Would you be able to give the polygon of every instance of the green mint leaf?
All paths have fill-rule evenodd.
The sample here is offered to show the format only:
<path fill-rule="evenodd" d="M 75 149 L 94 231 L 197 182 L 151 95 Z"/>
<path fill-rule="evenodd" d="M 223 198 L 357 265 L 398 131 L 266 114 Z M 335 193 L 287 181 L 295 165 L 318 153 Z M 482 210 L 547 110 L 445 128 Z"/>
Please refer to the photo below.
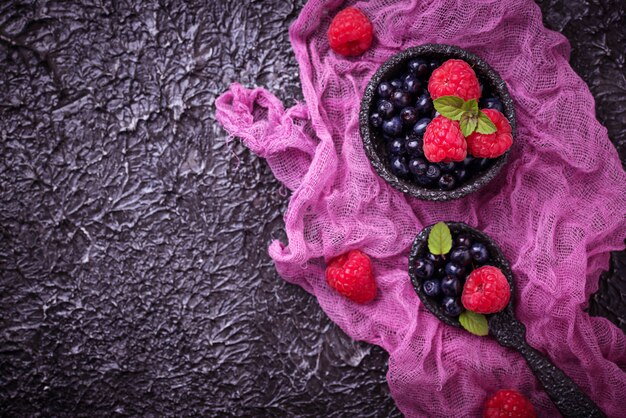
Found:
<path fill-rule="evenodd" d="M 478 118 L 476 130 L 478 133 L 485 134 L 490 134 L 496 132 L 497 128 L 489 118 L 484 112 L 480 111 L 478 114 Z"/>
<path fill-rule="evenodd" d="M 451 250 L 452 244 L 452 237 L 449 228 L 445 222 L 439 222 L 433 226 L 429 234 L 428 239 L 428 247 L 430 252 L 435 255 L 440 255 L 447 254 Z"/>
<path fill-rule="evenodd" d="M 462 109 L 464 102 L 461 98 L 454 96 L 443 96 L 439 98 L 434 100 L 433 103 L 436 110 L 443 116 L 449 119 L 454 120 L 459 120 L 464 112 Z"/>
<path fill-rule="evenodd" d="M 489 328 L 487 320 L 485 316 L 481 314 L 476 313 L 472 311 L 465 310 L 461 313 L 459 317 L 459 321 L 464 328 L 471 333 L 475 335 L 482 336 L 488 335 Z"/>
<path fill-rule="evenodd" d="M 477 125 L 478 118 L 470 113 L 466 112 L 462 116 L 460 120 L 460 126 L 462 134 L 466 137 L 470 135 L 476 129 Z"/>
<path fill-rule="evenodd" d="M 477 99 L 471 99 L 463 103 L 462 108 L 463 111 L 469 112 L 474 115 L 477 115 L 479 111 Z"/>

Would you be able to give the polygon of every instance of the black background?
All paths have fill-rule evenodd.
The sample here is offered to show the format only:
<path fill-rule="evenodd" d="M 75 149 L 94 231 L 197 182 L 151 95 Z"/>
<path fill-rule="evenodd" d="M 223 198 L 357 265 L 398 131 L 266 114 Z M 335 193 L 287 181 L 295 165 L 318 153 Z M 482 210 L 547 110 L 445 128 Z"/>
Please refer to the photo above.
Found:
<path fill-rule="evenodd" d="M 267 87 L 290 105 L 301 98 L 297 68 L 286 30 L 300 10 L 303 0 L 221 1 L 183 5 L 180 1 L 127 1 L 10 1 L 0 4 L 0 413 L 4 416 L 216 416 L 399 416 L 385 384 L 386 355 L 380 348 L 352 341 L 324 316 L 313 297 L 279 279 L 265 250 L 272 239 L 284 237 L 282 218 L 289 197 L 265 164 L 235 140 L 231 142 L 214 119 L 214 100 L 232 81 Z M 565 34 L 573 45 L 571 64 L 588 84 L 597 103 L 597 114 L 626 163 L 625 1 L 540 1 L 546 26 Z M 626 257 L 623 251 L 612 256 L 612 271 L 601 278 L 601 291 L 591 299 L 590 313 L 605 316 L 626 330 Z"/>

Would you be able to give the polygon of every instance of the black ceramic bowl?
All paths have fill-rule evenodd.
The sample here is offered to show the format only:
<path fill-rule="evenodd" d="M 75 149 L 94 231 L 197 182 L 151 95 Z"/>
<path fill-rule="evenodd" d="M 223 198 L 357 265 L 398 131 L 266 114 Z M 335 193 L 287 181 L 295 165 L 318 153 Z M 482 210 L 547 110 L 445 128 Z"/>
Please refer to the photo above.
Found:
<path fill-rule="evenodd" d="M 390 171 L 385 141 L 381 133 L 370 125 L 369 117 L 373 110 L 376 103 L 376 88 L 381 81 L 392 79 L 402 73 L 410 60 L 417 58 L 444 61 L 448 59 L 461 59 L 467 62 L 474 70 L 485 89 L 502 102 L 504 113 L 511 125 L 514 139 L 516 130 L 514 106 L 505 83 L 495 71 L 485 62 L 477 56 L 467 51 L 455 46 L 441 44 L 426 44 L 407 49 L 389 58 L 378 70 L 371 79 L 367 86 L 362 100 L 360 114 L 360 130 L 365 150 L 372 165 L 379 175 L 394 187 L 403 192 L 424 200 L 446 201 L 460 198 L 481 188 L 494 178 L 506 162 L 509 151 L 492 161 L 490 166 L 485 171 L 479 172 L 470 177 L 453 190 L 441 190 L 426 188 L 410 180 L 399 178 Z"/>
<path fill-rule="evenodd" d="M 514 284 L 512 272 L 508 262 L 495 242 L 488 236 L 464 223 L 456 222 L 446 222 L 454 239 L 460 233 L 468 236 L 474 242 L 483 242 L 489 251 L 490 259 L 488 265 L 494 266 L 499 268 L 505 276 L 511 288 L 511 297 L 505 311 L 513 317 L 514 295 Z M 416 292 L 422 302 L 430 311 L 434 313 L 443 321 L 451 326 L 461 327 L 458 318 L 450 317 L 445 315 L 438 300 L 431 298 L 424 293 L 422 285 L 423 279 L 419 278 L 415 275 L 415 265 L 417 258 L 425 256 L 428 250 L 428 236 L 432 227 L 432 225 L 423 229 L 415 238 L 409 258 L 409 275 Z"/>

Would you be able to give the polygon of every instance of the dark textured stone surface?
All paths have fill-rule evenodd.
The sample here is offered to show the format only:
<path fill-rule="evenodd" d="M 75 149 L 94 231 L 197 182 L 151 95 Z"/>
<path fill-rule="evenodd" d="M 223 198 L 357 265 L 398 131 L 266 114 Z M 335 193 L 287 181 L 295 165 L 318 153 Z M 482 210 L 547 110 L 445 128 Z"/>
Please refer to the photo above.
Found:
<path fill-rule="evenodd" d="M 288 40 L 287 26 L 297 15 L 303 1 L 218 1 L 187 5 L 177 1 L 143 2 L 22 0 L 0 3 L 0 288 L 0 415 L 11 416 L 267 416 L 399 416 L 385 384 L 386 356 L 379 348 L 352 341 L 327 319 L 311 296 L 279 279 L 265 251 L 270 239 L 283 236 L 281 215 L 286 206 L 286 195 L 265 164 L 235 141 L 230 142 L 214 121 L 214 99 L 232 81 L 268 87 L 289 104 L 301 98 L 297 68 Z M 572 64 L 587 82 L 597 100 L 598 114 L 626 162 L 624 55 L 624 1 L 542 1 L 547 25 L 567 35 L 573 45 Z M 625 273 L 623 260 L 605 282 L 590 309 L 624 326 Z"/>
<path fill-rule="evenodd" d="M 413 181 L 401 179 L 393 174 L 390 169 L 384 139 L 380 133 L 370 128 L 369 118 L 375 105 L 376 89 L 380 82 L 398 77 L 409 61 L 416 58 L 436 59 L 442 62 L 448 59 L 462 59 L 471 65 L 478 77 L 502 102 L 505 114 L 511 125 L 513 137 L 515 137 L 516 126 L 514 105 L 505 82 L 500 77 L 491 66 L 474 54 L 455 46 L 439 44 L 426 44 L 407 49 L 391 57 L 381 65 L 367 85 L 361 104 L 359 117 L 360 125 L 360 131 L 366 153 L 373 167 L 380 176 L 398 190 L 421 199 L 439 201 L 458 199 L 471 193 L 475 192 L 493 180 L 507 161 L 509 151 L 496 159 L 489 169 L 469 179 L 456 189 L 448 191 L 425 188 Z"/>

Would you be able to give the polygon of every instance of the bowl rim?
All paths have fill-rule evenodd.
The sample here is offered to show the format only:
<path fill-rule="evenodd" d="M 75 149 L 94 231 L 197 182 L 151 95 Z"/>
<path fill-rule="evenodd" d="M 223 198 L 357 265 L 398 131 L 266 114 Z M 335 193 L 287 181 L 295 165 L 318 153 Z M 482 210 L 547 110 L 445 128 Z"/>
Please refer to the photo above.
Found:
<path fill-rule="evenodd" d="M 513 274 L 509 263 L 499 246 L 493 239 L 483 232 L 463 222 L 444 221 L 449 228 L 452 234 L 464 233 L 474 239 L 478 239 L 486 245 L 490 255 L 490 263 L 488 264 L 499 268 L 507 279 L 511 290 L 511 295 L 508 303 L 504 310 L 493 314 L 486 315 L 487 318 L 505 312 L 514 318 L 515 288 Z M 460 328 L 462 328 L 457 318 L 451 318 L 443 314 L 440 304 L 439 305 L 423 292 L 422 283 L 423 279 L 416 277 L 414 266 L 417 259 L 421 254 L 427 245 L 428 236 L 432 227 L 436 224 L 432 224 L 423 228 L 416 236 L 413 242 L 408 260 L 408 271 L 411 282 L 422 303 L 429 312 L 438 317 L 438 319 L 447 324 Z"/>
<path fill-rule="evenodd" d="M 480 76 L 488 79 L 501 100 L 505 116 L 511 125 L 513 138 L 516 136 L 516 122 L 514 105 L 505 82 L 494 69 L 478 56 L 460 47 L 446 44 L 433 44 L 429 43 L 405 49 L 393 55 L 384 62 L 373 75 L 367 85 L 362 98 L 359 117 L 360 133 L 365 151 L 371 164 L 380 177 L 402 192 L 423 200 L 444 201 L 458 199 L 478 190 L 494 179 L 506 162 L 510 152 L 510 148 L 501 156 L 495 159 L 495 163 L 486 171 L 475 177 L 472 181 L 465 183 L 458 188 L 450 191 L 424 188 L 410 181 L 399 178 L 390 171 L 377 152 L 374 142 L 382 140 L 379 134 L 370 128 L 369 117 L 376 93 L 376 88 L 381 81 L 411 59 L 431 55 L 444 55 L 452 59 L 464 59 Z"/>

